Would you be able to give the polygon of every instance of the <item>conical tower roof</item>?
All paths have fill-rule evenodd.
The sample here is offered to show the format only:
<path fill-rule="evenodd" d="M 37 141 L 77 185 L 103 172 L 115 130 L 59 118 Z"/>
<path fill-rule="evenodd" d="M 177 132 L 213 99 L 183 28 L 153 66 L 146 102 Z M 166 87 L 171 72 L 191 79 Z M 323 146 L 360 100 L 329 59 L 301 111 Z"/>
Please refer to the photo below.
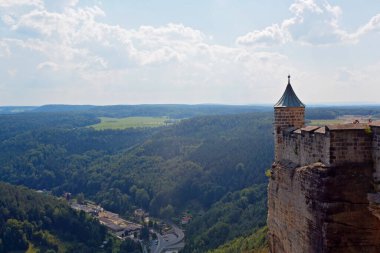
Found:
<path fill-rule="evenodd" d="M 295 93 L 290 83 L 290 74 L 288 77 L 288 83 L 286 89 L 284 93 L 280 99 L 274 106 L 275 108 L 278 107 L 305 107 L 305 106 L 300 100 Z"/>

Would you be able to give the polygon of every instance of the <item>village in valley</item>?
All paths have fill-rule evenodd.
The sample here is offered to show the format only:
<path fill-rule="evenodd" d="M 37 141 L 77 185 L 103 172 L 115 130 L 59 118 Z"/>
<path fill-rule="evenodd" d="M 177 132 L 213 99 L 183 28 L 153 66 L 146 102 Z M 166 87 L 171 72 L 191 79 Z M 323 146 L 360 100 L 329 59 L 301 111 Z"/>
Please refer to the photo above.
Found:
<path fill-rule="evenodd" d="M 165 221 L 155 218 L 150 217 L 148 212 L 141 209 L 134 210 L 133 215 L 127 219 L 125 219 L 117 214 L 107 210 L 93 202 L 86 200 L 82 200 L 72 199 L 70 193 L 65 193 L 64 197 L 68 202 L 71 208 L 78 211 L 82 211 L 97 219 L 100 223 L 106 227 L 111 235 L 121 240 L 125 240 L 128 238 L 140 243 L 143 249 L 143 252 L 160 253 L 166 252 L 174 253 L 179 251 L 184 248 L 185 244 L 184 240 L 185 236 L 183 228 L 192 220 L 192 216 L 186 212 L 180 218 L 178 226 L 172 222 Z"/>

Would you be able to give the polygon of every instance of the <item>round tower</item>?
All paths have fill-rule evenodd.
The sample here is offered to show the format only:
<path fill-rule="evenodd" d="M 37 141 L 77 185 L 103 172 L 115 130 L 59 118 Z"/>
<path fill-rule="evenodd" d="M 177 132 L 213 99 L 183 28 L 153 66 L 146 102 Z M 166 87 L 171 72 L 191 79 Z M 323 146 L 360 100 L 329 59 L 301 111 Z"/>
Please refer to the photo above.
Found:
<path fill-rule="evenodd" d="M 288 77 L 288 83 L 284 93 L 278 102 L 274 106 L 274 127 L 275 149 L 275 161 L 280 161 L 282 158 L 282 147 L 284 136 L 284 131 L 290 128 L 300 128 L 304 126 L 304 122 L 305 106 L 296 95 L 290 83 L 290 74 Z"/>

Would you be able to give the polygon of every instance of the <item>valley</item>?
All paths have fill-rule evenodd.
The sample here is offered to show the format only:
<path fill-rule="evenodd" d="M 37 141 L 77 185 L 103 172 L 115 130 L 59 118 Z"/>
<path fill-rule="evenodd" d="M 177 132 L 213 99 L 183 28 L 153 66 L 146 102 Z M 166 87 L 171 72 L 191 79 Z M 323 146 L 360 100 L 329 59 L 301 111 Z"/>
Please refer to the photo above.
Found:
<path fill-rule="evenodd" d="M 98 108 L 95 114 L 93 107 L 74 111 L 67 110 L 17 113 L 0 115 L 0 147 L 3 152 L 0 155 L 0 180 L 9 183 L 47 191 L 56 196 L 61 196 L 66 192 L 70 192 L 72 197 L 86 199 L 121 217 L 133 217 L 135 209 L 143 209 L 158 220 L 168 220 L 185 231 L 185 246 L 182 252 L 204 252 L 216 250 L 220 252 L 234 247 L 239 252 L 237 242 L 244 242 L 245 247 L 259 252 L 265 249 L 265 239 L 260 231 L 266 225 L 267 205 L 267 177 L 264 172 L 270 167 L 273 159 L 272 112 L 267 108 L 223 106 L 192 108 L 190 118 L 188 108 L 168 106 L 165 110 L 154 110 L 153 105 L 145 113 L 135 114 L 143 108 L 125 106 L 116 108 Z M 163 126 L 97 130 L 87 127 L 98 123 L 100 117 L 118 117 L 122 120 L 131 117 L 168 117 L 177 119 L 175 123 Z M 380 113 L 380 108 L 312 108 L 306 112 L 309 120 L 333 120 L 350 112 L 361 115 L 370 115 L 374 117 Z M 168 246 L 163 236 L 157 235 L 157 244 L 150 242 L 153 251 Z M 139 248 L 129 242 L 123 243 L 114 241 L 112 247 L 120 250 L 119 246 L 129 247 L 139 253 Z M 181 225 L 184 213 L 192 218 Z M 256 240 L 244 238 L 259 238 L 256 243 L 249 243 Z M 211 115 L 204 115 L 206 108 Z"/>

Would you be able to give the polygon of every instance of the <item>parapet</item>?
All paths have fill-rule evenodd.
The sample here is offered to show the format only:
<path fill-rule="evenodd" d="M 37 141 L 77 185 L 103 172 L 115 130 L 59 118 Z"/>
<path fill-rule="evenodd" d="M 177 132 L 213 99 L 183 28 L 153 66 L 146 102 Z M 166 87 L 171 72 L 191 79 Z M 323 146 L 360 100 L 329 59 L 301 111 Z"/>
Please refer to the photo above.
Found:
<path fill-rule="evenodd" d="M 370 123 L 368 124 L 354 123 L 348 124 L 341 124 L 321 126 L 308 126 L 298 129 L 290 128 L 283 131 L 283 143 L 281 151 L 281 160 L 288 160 L 300 166 L 304 166 L 313 163 L 320 162 L 328 166 L 337 166 L 349 163 L 373 163 L 374 160 L 373 155 L 378 152 L 374 152 L 374 140 L 378 141 L 377 149 L 380 150 L 380 123 Z M 380 156 L 378 156 L 379 163 L 380 165 Z M 373 128 L 379 128 L 377 131 Z"/>

